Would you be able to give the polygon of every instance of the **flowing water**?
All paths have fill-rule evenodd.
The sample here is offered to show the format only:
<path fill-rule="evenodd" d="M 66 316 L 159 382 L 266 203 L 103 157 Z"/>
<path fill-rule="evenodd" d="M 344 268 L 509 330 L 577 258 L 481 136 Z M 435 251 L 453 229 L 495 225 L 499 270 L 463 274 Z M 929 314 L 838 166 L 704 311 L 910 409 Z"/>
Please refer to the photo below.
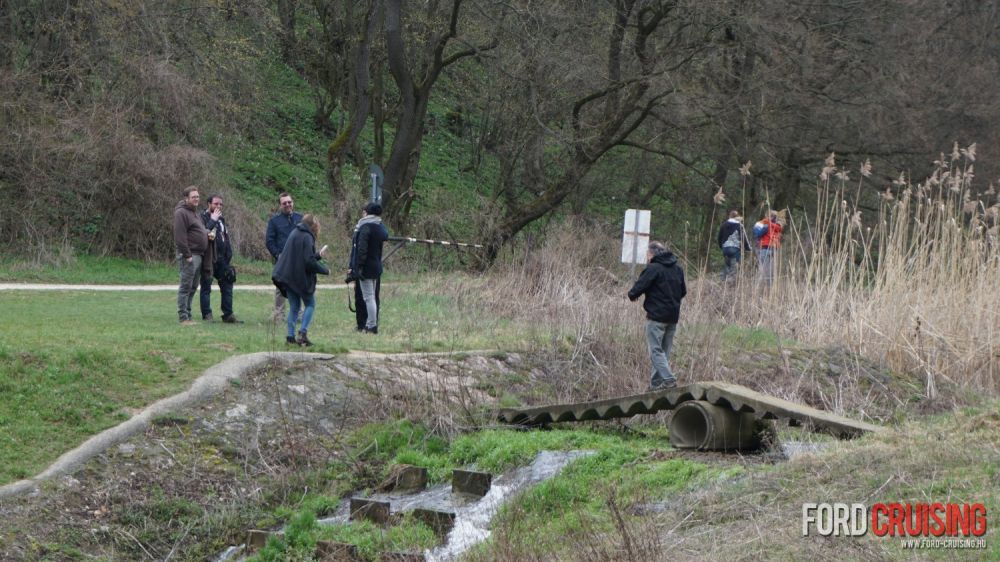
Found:
<path fill-rule="evenodd" d="M 539 453 L 530 465 L 518 468 L 493 479 L 491 488 L 485 496 L 479 497 L 452 493 L 450 484 L 442 484 L 416 493 L 400 494 L 386 493 L 374 494 L 365 499 L 389 501 L 392 514 L 419 508 L 455 513 L 454 525 L 443 544 L 425 552 L 426 560 L 430 562 L 442 562 L 455 559 L 466 550 L 490 536 L 490 522 L 501 506 L 519 492 L 550 478 L 575 459 L 594 454 L 592 451 L 544 451 Z M 334 515 L 317 521 L 320 525 L 345 524 L 349 521 L 350 501 L 343 501 Z M 230 547 L 216 558 L 214 562 L 224 562 L 243 559 L 245 545 Z"/>
<path fill-rule="evenodd" d="M 392 513 L 403 512 L 419 508 L 455 513 L 455 525 L 447 535 L 445 543 L 424 553 L 428 562 L 441 562 L 454 559 L 467 549 L 489 537 L 490 522 L 501 506 L 517 493 L 552 477 L 573 460 L 594 453 L 587 451 L 542 451 L 530 465 L 516 469 L 494 478 L 490 491 L 481 498 L 452 493 L 450 484 L 439 485 L 417 493 L 405 494 L 373 494 L 369 499 L 390 502 Z M 347 523 L 349 516 L 349 502 L 344 502 L 334 516 L 317 521 L 321 524 Z"/>

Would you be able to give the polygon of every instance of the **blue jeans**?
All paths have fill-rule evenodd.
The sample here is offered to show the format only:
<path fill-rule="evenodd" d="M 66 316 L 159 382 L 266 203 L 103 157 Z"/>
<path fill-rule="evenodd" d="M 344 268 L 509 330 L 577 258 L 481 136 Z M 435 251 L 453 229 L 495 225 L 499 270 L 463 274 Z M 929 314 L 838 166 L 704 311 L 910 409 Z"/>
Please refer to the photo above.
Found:
<path fill-rule="evenodd" d="M 761 281 L 769 286 L 773 280 L 774 270 L 774 250 L 770 248 L 761 248 L 758 254 L 759 273 Z"/>
<path fill-rule="evenodd" d="M 721 275 L 721 279 L 724 283 L 729 277 L 736 275 L 738 271 L 741 259 L 741 248 L 737 247 L 726 247 L 722 249 L 724 260 L 724 268 Z"/>
<path fill-rule="evenodd" d="M 224 262 L 218 262 L 214 264 L 213 270 L 221 295 L 221 307 L 223 318 L 225 318 L 233 315 L 233 284 L 225 282 L 218 277 L 224 269 L 230 267 Z M 210 299 L 213 277 L 202 274 L 200 284 L 200 306 L 202 317 L 204 318 L 212 313 Z"/>
<path fill-rule="evenodd" d="M 647 320 L 645 331 L 650 356 L 653 369 L 650 383 L 652 387 L 674 383 L 676 379 L 669 366 L 668 362 L 673 340 L 677 327 L 676 323 L 669 324 L 651 320 Z"/>
<path fill-rule="evenodd" d="M 300 332 L 307 332 L 315 309 L 315 294 L 303 295 L 299 295 L 290 289 L 286 289 L 287 298 L 290 308 L 290 312 L 287 317 L 287 336 L 291 337 L 295 337 L 295 327 L 300 308 L 304 303 L 305 307 L 302 317 Z"/>

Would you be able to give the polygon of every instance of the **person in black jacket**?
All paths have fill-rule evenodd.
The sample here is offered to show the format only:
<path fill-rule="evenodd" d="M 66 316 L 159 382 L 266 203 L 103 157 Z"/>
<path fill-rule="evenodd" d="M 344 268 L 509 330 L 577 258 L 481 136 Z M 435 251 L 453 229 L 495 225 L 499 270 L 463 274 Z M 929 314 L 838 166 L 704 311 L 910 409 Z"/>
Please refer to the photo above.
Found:
<path fill-rule="evenodd" d="M 313 345 L 308 338 L 308 330 L 315 308 L 315 292 L 318 273 L 329 275 L 329 269 L 320 261 L 325 253 L 326 246 L 317 254 L 315 247 L 315 240 L 320 230 L 320 223 L 310 214 L 306 214 L 290 234 L 272 272 L 272 281 L 283 296 L 289 300 L 290 312 L 287 318 L 287 335 L 286 340 L 288 344 L 297 344 L 304 347 Z M 296 323 L 301 305 L 305 306 L 297 339 L 295 332 Z"/>
<path fill-rule="evenodd" d="M 279 212 L 275 214 L 268 220 L 265 239 L 265 243 L 273 261 L 277 261 L 284 247 L 288 237 L 294 229 L 296 225 L 300 223 L 303 217 L 300 213 L 294 212 L 294 201 L 289 193 L 284 192 L 279 195 Z M 285 297 L 276 289 L 275 296 L 273 319 L 276 322 L 283 320 L 285 311 Z"/>
<path fill-rule="evenodd" d="M 200 215 L 208 234 L 209 240 L 214 240 L 215 250 L 215 258 L 212 270 L 214 275 L 206 275 L 203 271 L 200 282 L 200 306 L 203 319 L 210 322 L 213 318 L 210 301 L 213 276 L 217 280 L 221 296 L 222 321 L 226 323 L 241 323 L 233 313 L 233 290 L 235 279 L 235 271 L 230 264 L 233 254 L 231 238 L 231 233 L 222 215 L 223 201 L 221 195 L 211 195 L 208 199 L 208 207 Z"/>
<path fill-rule="evenodd" d="M 354 229 L 347 281 L 355 281 L 355 303 L 357 331 L 374 334 L 378 334 L 378 311 L 379 307 L 380 277 L 382 273 L 382 258 L 383 244 L 388 238 L 388 232 L 381 220 L 382 208 L 378 203 L 368 203 L 363 209 L 361 218 Z"/>
<path fill-rule="evenodd" d="M 677 387 L 676 379 L 668 363 L 674 337 L 679 319 L 681 301 L 686 294 L 686 288 L 683 270 L 677 263 L 677 257 L 666 249 L 662 243 L 653 241 L 648 245 L 647 259 L 649 263 L 628 293 L 628 298 L 632 301 L 637 300 L 641 295 L 645 295 L 643 306 L 647 315 L 647 322 L 645 330 L 649 352 L 653 368 L 649 391 Z"/>

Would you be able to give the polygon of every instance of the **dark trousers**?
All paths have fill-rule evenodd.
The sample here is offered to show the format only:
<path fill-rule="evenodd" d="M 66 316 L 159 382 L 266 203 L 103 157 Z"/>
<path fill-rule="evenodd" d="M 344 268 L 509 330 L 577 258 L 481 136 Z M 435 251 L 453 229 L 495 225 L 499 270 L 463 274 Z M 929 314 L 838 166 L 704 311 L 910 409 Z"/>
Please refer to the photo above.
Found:
<path fill-rule="evenodd" d="M 222 262 L 219 262 L 213 265 L 213 272 L 218 283 L 221 296 L 221 308 L 224 318 L 233 315 L 233 284 L 222 281 L 218 276 L 230 266 Z M 213 278 L 202 274 L 200 284 L 200 307 L 203 318 L 212 313 L 210 298 Z"/>
<path fill-rule="evenodd" d="M 363 330 L 366 325 L 368 316 L 365 302 L 362 293 L 359 282 L 355 281 L 354 285 L 355 307 L 357 330 Z M 378 306 L 378 310 L 381 310 L 380 297 L 380 278 L 375 279 L 375 298 Z"/>

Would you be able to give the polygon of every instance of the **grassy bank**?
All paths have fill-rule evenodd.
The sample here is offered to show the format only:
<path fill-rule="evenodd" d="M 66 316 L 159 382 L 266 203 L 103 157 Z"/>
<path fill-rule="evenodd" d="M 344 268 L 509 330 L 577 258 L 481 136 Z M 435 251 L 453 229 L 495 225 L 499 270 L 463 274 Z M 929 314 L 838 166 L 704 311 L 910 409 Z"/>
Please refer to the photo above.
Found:
<path fill-rule="evenodd" d="M 206 323 L 181 328 L 176 321 L 175 293 L 169 291 L 105 293 L 82 291 L 50 292 L 0 291 L 0 305 L 6 313 L 0 338 L 0 484 L 36 474 L 51 461 L 95 433 L 123 421 L 151 402 L 185 389 L 206 368 L 234 354 L 285 349 L 283 325 L 275 331 L 269 321 L 273 297 L 271 292 L 236 292 L 234 309 L 245 324 Z M 521 340 L 506 320 L 480 324 L 446 297 L 427 294 L 427 287 L 401 283 L 383 287 L 382 331 L 377 338 L 354 332 L 354 316 L 347 308 L 346 289 L 321 289 L 310 334 L 317 352 L 338 353 L 353 349 L 381 352 L 432 351 L 517 347 Z M 218 292 L 213 293 L 213 306 L 218 307 Z"/>

